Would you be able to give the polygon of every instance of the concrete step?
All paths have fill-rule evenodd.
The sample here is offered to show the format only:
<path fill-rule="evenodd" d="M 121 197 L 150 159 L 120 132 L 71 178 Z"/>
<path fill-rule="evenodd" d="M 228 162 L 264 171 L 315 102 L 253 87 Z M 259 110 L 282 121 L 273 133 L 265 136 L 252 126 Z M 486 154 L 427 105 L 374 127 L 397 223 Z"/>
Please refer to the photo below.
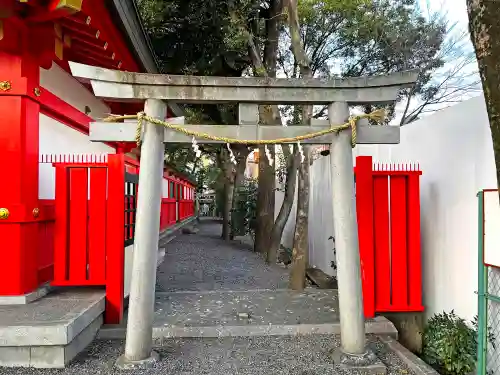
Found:
<path fill-rule="evenodd" d="M 26 305 L 10 306 L 4 305 L 0 307 L 0 366 L 17 367 L 61 368 L 66 366 L 73 358 L 92 342 L 102 324 L 102 316 L 105 306 L 103 290 L 66 290 L 64 291 L 56 291 L 37 301 Z"/>
<path fill-rule="evenodd" d="M 211 337 L 282 336 L 312 334 L 340 334 L 340 326 L 338 312 L 337 291 L 309 288 L 301 294 L 287 290 L 267 290 L 188 292 L 157 293 L 153 337 L 157 339 L 172 337 Z M 380 334 L 397 337 L 397 331 L 392 323 L 382 316 L 366 322 L 367 333 Z M 124 339 L 126 331 L 126 318 L 123 325 L 103 326 L 98 335 L 98 339 Z"/>

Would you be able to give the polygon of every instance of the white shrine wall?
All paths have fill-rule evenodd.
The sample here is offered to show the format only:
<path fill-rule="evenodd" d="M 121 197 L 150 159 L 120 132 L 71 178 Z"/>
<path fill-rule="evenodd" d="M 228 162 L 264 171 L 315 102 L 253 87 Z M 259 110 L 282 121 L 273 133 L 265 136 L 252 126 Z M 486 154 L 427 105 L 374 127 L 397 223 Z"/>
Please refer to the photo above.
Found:
<path fill-rule="evenodd" d="M 102 143 L 90 141 L 87 135 L 60 122 L 44 114 L 40 114 L 39 137 L 39 154 L 102 154 L 115 153 L 115 149 Z M 86 111 L 84 106 L 88 106 L 91 110 L 90 116 L 95 118 L 104 117 L 109 113 L 109 108 L 69 74 L 54 63 L 50 70 L 41 69 L 40 74 L 41 86 L 82 112 Z M 39 163 L 39 199 L 55 199 L 55 170 L 51 164 Z"/>
<path fill-rule="evenodd" d="M 421 200 L 421 233 L 423 276 L 423 295 L 427 316 L 454 309 L 458 316 L 471 320 L 477 313 L 477 309 L 478 229 L 478 201 L 476 195 L 481 189 L 495 189 L 497 184 L 492 142 L 484 99 L 479 96 L 440 111 L 401 128 L 401 143 L 397 145 L 358 145 L 353 151 L 354 158 L 359 155 L 372 156 L 374 162 L 390 163 L 419 162 L 422 171 L 420 192 Z M 309 263 L 332 275 L 330 261 L 333 257 L 331 243 L 327 239 L 333 231 L 329 157 L 322 157 L 313 163 L 311 170 L 311 186 L 309 243 L 310 247 Z M 291 246 L 295 222 L 293 214 L 286 226 L 283 242 L 285 246 Z M 488 243 L 489 249 L 500 248 L 500 238 L 489 238 Z M 283 195 L 278 191 L 276 201 L 278 210 Z"/>

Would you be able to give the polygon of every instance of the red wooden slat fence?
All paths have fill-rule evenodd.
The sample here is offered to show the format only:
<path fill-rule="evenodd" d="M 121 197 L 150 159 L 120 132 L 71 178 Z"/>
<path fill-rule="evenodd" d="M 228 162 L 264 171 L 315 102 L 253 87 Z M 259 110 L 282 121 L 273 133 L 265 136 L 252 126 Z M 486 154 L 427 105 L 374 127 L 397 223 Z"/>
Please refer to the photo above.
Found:
<path fill-rule="evenodd" d="M 134 218 L 137 182 L 137 175 L 125 172 L 139 172 L 126 165 L 126 158 L 123 154 L 109 155 L 41 155 L 40 162 L 52 164 L 56 172 L 56 200 L 42 200 L 39 233 L 43 241 L 38 253 L 38 286 L 50 280 L 54 286 L 106 286 L 106 301 L 105 322 L 110 323 L 120 323 L 123 317 L 124 297 L 124 277 L 125 245 L 133 244 L 134 230 Z M 168 193 L 173 198 L 163 198 L 162 203 L 160 229 L 163 230 L 189 217 L 194 214 L 194 199 L 180 199 L 193 197 L 193 187 L 174 178 L 166 176 L 169 183 Z"/>
<path fill-rule="evenodd" d="M 87 162 L 83 159 L 79 162 L 67 162 L 63 161 L 55 163 L 56 175 L 54 270 L 52 285 L 61 286 L 106 286 L 106 307 L 105 318 L 106 322 L 120 322 L 123 316 L 124 243 L 124 180 L 125 172 L 124 155 L 118 154 L 109 156 L 97 162 Z"/>
<path fill-rule="evenodd" d="M 420 242 L 420 213 L 419 178 L 422 173 L 416 165 L 380 165 L 373 167 L 371 157 L 361 156 L 356 158 L 356 196 L 358 229 L 365 317 L 373 317 L 376 312 L 386 312 L 423 311 L 422 300 L 421 253 Z"/>
<path fill-rule="evenodd" d="M 163 230 L 175 224 L 176 222 L 176 200 L 173 198 L 163 198 L 162 201 L 161 213 L 160 222 L 160 229 Z"/>

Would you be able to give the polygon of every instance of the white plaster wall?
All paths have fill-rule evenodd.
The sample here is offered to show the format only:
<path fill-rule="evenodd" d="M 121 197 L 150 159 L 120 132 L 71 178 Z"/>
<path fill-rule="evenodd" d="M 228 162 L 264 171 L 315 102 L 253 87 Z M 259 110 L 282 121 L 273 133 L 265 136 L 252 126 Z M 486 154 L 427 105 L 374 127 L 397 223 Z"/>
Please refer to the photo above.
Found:
<path fill-rule="evenodd" d="M 100 154 L 115 153 L 114 149 L 102 143 L 89 142 L 88 136 L 57 121 L 41 113 L 40 117 L 39 154 Z M 90 116 L 95 118 L 106 116 L 110 109 L 91 92 L 65 71 L 56 64 L 53 64 L 50 70 L 40 69 L 40 76 L 41 86 L 58 96 L 66 102 L 83 112 L 87 105 L 91 110 Z M 55 171 L 51 164 L 40 164 L 39 169 L 40 174 L 39 181 L 39 199 L 54 199 L 55 193 Z"/>
<path fill-rule="evenodd" d="M 401 143 L 397 145 L 359 145 L 353 151 L 353 155 L 372 155 L 374 162 L 419 162 L 423 173 L 421 180 L 421 227 L 424 305 L 428 316 L 438 312 L 454 310 L 461 318 L 472 319 L 477 313 L 477 245 L 478 231 L 476 194 L 480 189 L 497 188 L 493 149 L 484 98 L 480 96 L 443 110 L 401 128 Z M 314 162 L 311 172 L 310 243 L 310 263 L 330 274 L 328 258 L 332 247 L 323 239 L 333 223 L 329 219 L 331 204 L 331 187 L 329 183 L 329 157 L 323 157 Z M 283 239 L 285 245 L 290 244 L 293 237 L 294 218 L 290 217 Z M 277 192 L 277 211 L 282 198 L 282 193 Z"/>
<path fill-rule="evenodd" d="M 40 114 L 39 141 L 39 150 L 40 154 L 102 154 L 115 153 L 114 149 L 102 143 L 89 142 L 88 136 L 57 121 L 45 115 Z M 51 164 L 39 163 L 39 199 L 55 199 L 55 169 Z"/>
<path fill-rule="evenodd" d="M 162 196 L 163 198 L 167 198 L 169 197 L 168 193 L 168 189 L 169 181 L 165 179 L 163 179 L 162 182 Z"/>
<path fill-rule="evenodd" d="M 125 248 L 124 274 L 124 296 L 125 298 L 129 296 L 130 292 L 131 279 L 132 271 L 133 255 L 134 245 L 130 245 Z"/>

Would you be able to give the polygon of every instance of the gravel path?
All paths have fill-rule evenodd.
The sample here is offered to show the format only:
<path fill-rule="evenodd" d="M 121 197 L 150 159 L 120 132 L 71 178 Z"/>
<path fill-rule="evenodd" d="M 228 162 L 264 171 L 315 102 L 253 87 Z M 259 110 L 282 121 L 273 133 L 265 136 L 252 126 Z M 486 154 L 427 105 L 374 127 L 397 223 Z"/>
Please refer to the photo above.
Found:
<path fill-rule="evenodd" d="M 330 352 L 340 344 L 337 336 L 323 335 L 313 336 L 232 338 L 214 339 L 167 339 L 156 349 L 162 360 L 152 369 L 132 372 L 136 375 L 243 375 L 336 375 L 342 373 L 331 363 Z M 77 375 L 104 374 L 108 375 L 131 374 L 131 372 L 121 372 L 112 367 L 123 349 L 123 341 L 96 341 L 67 368 L 60 370 L 14 369 L 0 369 L 0 375 Z M 388 368 L 388 375 L 412 375 L 412 373 L 393 352 L 388 352 L 386 346 L 375 337 L 369 337 L 369 345 Z"/>
<path fill-rule="evenodd" d="M 159 341 L 155 350 L 161 355 L 161 361 L 152 369 L 130 372 L 119 371 L 112 366 L 124 350 L 124 341 L 95 341 L 65 369 L 0 368 L 0 375 L 112 375 L 124 374 L 145 375 L 271 375 L 346 375 L 332 364 L 331 352 L 339 346 L 339 337 L 334 335 L 306 335 L 302 336 L 275 336 L 233 337 L 193 339 L 164 339 Z M 278 266 L 269 266 L 246 244 L 236 241 L 228 243 L 218 238 L 222 225 L 214 223 L 202 223 L 198 234 L 181 235 L 168 244 L 165 260 L 158 270 L 157 290 L 163 299 L 173 298 L 161 292 L 215 291 L 210 304 L 217 303 L 219 291 L 233 291 L 238 294 L 251 289 L 283 289 L 287 287 L 288 271 Z M 388 368 L 388 375 L 413 375 L 400 359 L 375 337 L 369 336 L 369 345 Z M 259 311 L 265 307 L 251 305 L 252 299 L 244 300 L 247 309 L 253 306 L 255 318 L 259 317 Z M 291 302 L 285 299 L 280 308 L 285 310 L 291 307 L 297 296 L 293 296 Z M 318 295 L 324 295 L 331 299 L 330 304 L 336 299 L 325 291 L 317 291 Z M 189 301 L 188 305 L 196 306 L 197 301 Z M 335 306 L 326 304 L 326 308 L 335 310 Z M 308 308 L 319 309 L 311 304 Z M 195 294 L 185 298 L 196 298 Z M 175 306 L 168 306 L 170 312 Z M 329 317 L 335 311 L 328 311 Z"/>
<path fill-rule="evenodd" d="M 210 222 L 202 222 L 199 226 L 200 231 L 196 234 L 186 235 L 181 235 L 166 245 L 166 253 L 165 260 L 158 270 L 157 277 L 157 292 L 186 291 L 227 290 L 272 289 L 287 288 L 288 271 L 278 266 L 272 266 L 266 265 L 260 255 L 252 251 L 249 245 L 240 241 L 226 242 L 220 239 L 221 224 Z"/>

